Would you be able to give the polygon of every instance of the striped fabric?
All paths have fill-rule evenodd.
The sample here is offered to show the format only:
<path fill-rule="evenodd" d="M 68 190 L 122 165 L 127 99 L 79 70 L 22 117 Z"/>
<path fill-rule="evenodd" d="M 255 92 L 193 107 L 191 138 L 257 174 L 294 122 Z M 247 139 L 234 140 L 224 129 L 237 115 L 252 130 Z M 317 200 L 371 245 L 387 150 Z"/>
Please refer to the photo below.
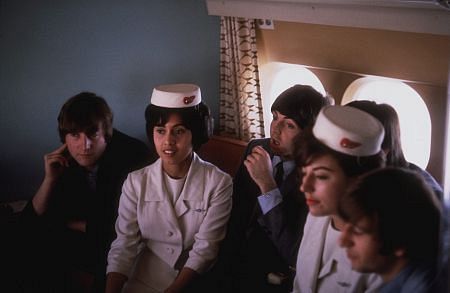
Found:
<path fill-rule="evenodd" d="M 220 54 L 220 118 L 219 122 L 220 128 L 220 135 L 236 138 L 246 141 L 251 139 L 264 137 L 264 126 L 257 57 L 255 20 L 250 20 L 242 18 L 228 17 L 221 17 Z"/>

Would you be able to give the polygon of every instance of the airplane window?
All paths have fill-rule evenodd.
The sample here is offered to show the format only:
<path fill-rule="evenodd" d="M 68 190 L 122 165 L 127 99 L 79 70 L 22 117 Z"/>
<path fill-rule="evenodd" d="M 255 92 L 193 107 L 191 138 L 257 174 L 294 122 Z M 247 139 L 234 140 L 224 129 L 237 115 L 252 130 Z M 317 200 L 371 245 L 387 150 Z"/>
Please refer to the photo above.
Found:
<path fill-rule="evenodd" d="M 431 135 L 431 119 L 427 107 L 419 94 L 412 88 L 406 84 L 398 80 L 376 77 L 365 77 L 354 81 L 345 91 L 341 104 L 343 105 L 354 100 L 371 100 L 380 103 L 385 103 L 391 105 L 397 112 L 399 117 L 401 133 L 401 141 L 404 154 L 407 160 L 425 169 L 428 163 L 430 155 Z"/>
<path fill-rule="evenodd" d="M 288 88 L 296 84 L 310 85 L 325 96 L 326 91 L 319 78 L 310 70 L 301 65 L 278 62 L 271 62 L 261 67 L 261 87 L 263 102 L 264 121 L 268 121 L 265 126 L 265 133 L 266 137 L 270 137 L 270 122 L 272 119 L 270 109 L 272 104 L 279 94 Z M 266 83 L 262 82 L 266 80 Z"/>

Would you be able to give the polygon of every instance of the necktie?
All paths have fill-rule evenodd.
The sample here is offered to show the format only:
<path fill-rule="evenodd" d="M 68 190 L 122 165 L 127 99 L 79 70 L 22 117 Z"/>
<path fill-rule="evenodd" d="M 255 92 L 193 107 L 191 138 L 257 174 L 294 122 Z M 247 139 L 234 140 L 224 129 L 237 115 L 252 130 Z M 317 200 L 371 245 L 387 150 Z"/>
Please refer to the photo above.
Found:
<path fill-rule="evenodd" d="M 90 187 L 91 191 L 95 191 L 96 189 L 96 173 L 94 172 L 87 172 L 87 179 L 89 187 Z"/>
<path fill-rule="evenodd" d="M 278 187 L 281 187 L 283 180 L 284 171 L 283 166 L 283 162 L 279 162 L 276 166 L 275 181 Z"/>

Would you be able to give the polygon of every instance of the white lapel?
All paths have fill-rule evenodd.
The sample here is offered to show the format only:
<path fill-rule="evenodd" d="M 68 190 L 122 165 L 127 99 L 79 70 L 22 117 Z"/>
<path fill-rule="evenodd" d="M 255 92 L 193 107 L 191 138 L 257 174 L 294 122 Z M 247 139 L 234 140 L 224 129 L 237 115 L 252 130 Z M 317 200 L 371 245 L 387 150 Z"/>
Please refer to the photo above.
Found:
<path fill-rule="evenodd" d="M 173 229 L 180 230 L 177 218 L 176 213 L 168 196 L 168 192 L 165 186 L 164 182 L 162 164 L 161 159 L 158 159 L 153 165 L 150 169 L 149 175 L 147 180 L 149 181 L 148 186 L 152 186 L 152 192 L 147 192 L 145 195 L 145 202 L 152 202 L 157 204 L 157 210 L 159 214 L 160 219 L 165 220 L 169 225 Z"/>
<path fill-rule="evenodd" d="M 202 169 L 203 162 L 197 155 L 196 153 L 193 153 L 193 159 L 190 167 L 188 171 L 184 187 L 175 205 L 175 214 L 178 218 L 184 215 L 192 205 L 188 205 L 188 201 L 202 201 L 204 194 L 205 183 L 204 181 L 205 175 L 205 171 L 203 167 Z"/>
<path fill-rule="evenodd" d="M 305 256 L 312 261 L 307 263 L 310 268 L 306 270 L 307 274 L 305 274 L 305 280 L 307 280 L 307 284 L 311 284 L 311 292 L 316 292 L 317 284 L 317 278 L 319 273 L 322 260 L 322 256 L 324 248 L 325 239 L 328 226 L 330 223 L 330 217 L 315 217 L 309 214 L 308 216 L 313 223 L 310 228 L 307 238 L 308 240 Z"/>
<path fill-rule="evenodd" d="M 174 209 L 175 215 L 178 219 L 180 217 L 188 211 L 188 207 L 186 203 L 182 197 L 182 193 L 183 194 L 186 187 L 187 186 L 185 186 L 176 203 Z"/>
<path fill-rule="evenodd" d="M 355 292 L 355 285 L 357 285 L 357 279 L 358 281 L 360 275 L 356 272 L 351 269 L 351 263 L 347 257 L 346 254 L 345 249 L 344 249 L 340 247 L 337 249 L 339 249 L 338 253 L 335 255 L 337 262 L 342 269 L 339 269 L 340 273 L 338 277 L 337 283 L 341 286 L 342 290 L 347 291 L 352 288 L 351 292 Z"/>

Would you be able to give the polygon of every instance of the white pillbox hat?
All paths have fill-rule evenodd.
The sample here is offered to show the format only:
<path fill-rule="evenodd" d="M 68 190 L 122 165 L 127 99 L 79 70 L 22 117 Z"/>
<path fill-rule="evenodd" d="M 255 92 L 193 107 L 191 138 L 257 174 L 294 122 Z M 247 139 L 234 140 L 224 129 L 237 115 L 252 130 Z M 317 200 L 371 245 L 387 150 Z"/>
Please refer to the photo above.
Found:
<path fill-rule="evenodd" d="M 195 106 L 201 103 L 201 93 L 200 89 L 197 85 L 193 84 L 168 84 L 156 86 L 153 90 L 151 98 L 151 104 L 161 107 L 168 108 L 183 108 Z"/>
<path fill-rule="evenodd" d="M 329 147 L 334 150 L 342 153 L 354 156 L 369 156 L 377 154 L 381 149 L 381 145 L 384 138 L 384 129 L 382 124 L 375 118 L 369 114 L 361 110 L 347 106 L 327 106 L 320 111 L 313 128 L 313 133 L 316 138 Z"/>

